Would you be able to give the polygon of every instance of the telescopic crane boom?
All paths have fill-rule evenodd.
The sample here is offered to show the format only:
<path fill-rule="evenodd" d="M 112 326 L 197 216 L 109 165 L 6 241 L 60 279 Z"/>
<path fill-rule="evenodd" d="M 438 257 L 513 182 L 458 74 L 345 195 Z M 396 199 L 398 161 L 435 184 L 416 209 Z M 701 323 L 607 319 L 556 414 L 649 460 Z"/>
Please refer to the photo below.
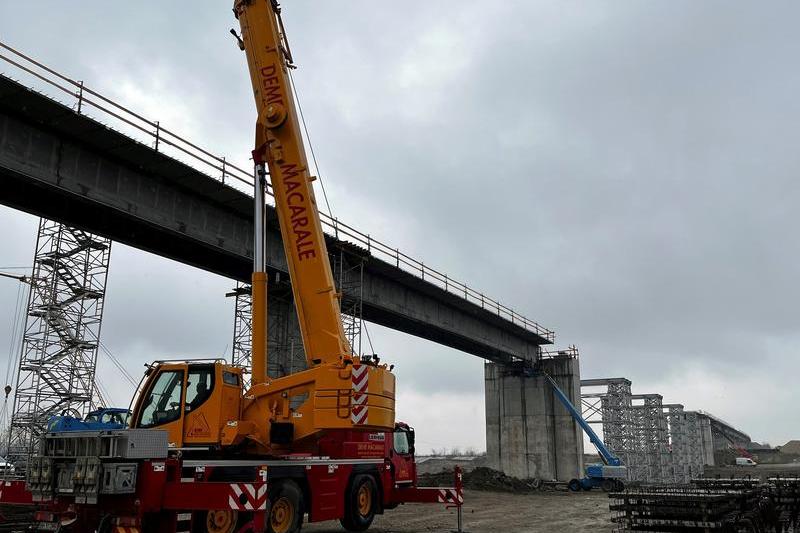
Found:
<path fill-rule="evenodd" d="M 252 385 L 249 391 L 241 391 L 242 369 L 222 362 L 158 362 L 151 366 L 133 410 L 132 427 L 165 429 L 174 448 L 234 449 L 238 453 L 263 455 L 297 453 L 319 453 L 320 442 L 327 432 L 341 430 L 394 431 L 395 422 L 395 378 L 385 364 L 353 354 L 344 333 L 339 303 L 312 185 L 314 178 L 309 172 L 289 75 L 292 61 L 277 3 L 273 0 L 236 0 L 233 7 L 241 27 L 240 47 L 246 54 L 257 111 L 253 157 L 255 166 L 254 245 L 252 336 Z M 271 182 L 308 368 L 284 377 L 270 378 L 267 373 L 267 274 L 265 264 L 265 190 L 268 177 Z"/>
<path fill-rule="evenodd" d="M 280 16 L 280 8 L 275 0 L 237 0 L 234 10 L 241 25 L 242 46 L 246 54 L 258 114 L 253 154 L 258 176 L 265 176 L 265 164 L 269 170 L 294 296 L 303 343 L 311 366 L 322 363 L 335 363 L 352 357 L 351 349 L 346 339 L 341 319 L 339 297 L 336 291 L 312 184 L 316 178 L 310 174 L 289 77 L 289 69 L 293 68 L 291 54 Z M 262 382 L 264 375 L 254 376 L 254 381 Z"/>

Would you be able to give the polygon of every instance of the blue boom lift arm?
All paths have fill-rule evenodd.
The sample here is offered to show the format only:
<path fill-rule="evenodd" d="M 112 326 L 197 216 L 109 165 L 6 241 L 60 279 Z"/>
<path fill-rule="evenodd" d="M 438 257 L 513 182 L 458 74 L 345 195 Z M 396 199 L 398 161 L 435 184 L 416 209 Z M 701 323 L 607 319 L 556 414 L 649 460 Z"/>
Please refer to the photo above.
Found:
<path fill-rule="evenodd" d="M 604 464 L 611 466 L 621 466 L 621 460 L 609 450 L 587 421 L 582 416 L 569 399 L 557 385 L 551 376 L 545 373 L 544 376 L 551 385 L 556 396 L 570 413 L 575 420 L 587 434 L 590 440 L 597 450 Z"/>
<path fill-rule="evenodd" d="M 555 395 L 574 419 L 588 435 L 590 440 L 596 448 L 604 464 L 591 464 L 586 467 L 586 476 L 581 479 L 572 479 L 567 486 L 573 491 L 588 490 L 599 487 L 606 491 L 624 490 L 624 483 L 620 480 L 627 477 L 627 470 L 618 457 L 610 450 L 606 446 L 575 406 L 558 386 L 551 376 L 544 372 L 540 372 L 552 387 Z"/>

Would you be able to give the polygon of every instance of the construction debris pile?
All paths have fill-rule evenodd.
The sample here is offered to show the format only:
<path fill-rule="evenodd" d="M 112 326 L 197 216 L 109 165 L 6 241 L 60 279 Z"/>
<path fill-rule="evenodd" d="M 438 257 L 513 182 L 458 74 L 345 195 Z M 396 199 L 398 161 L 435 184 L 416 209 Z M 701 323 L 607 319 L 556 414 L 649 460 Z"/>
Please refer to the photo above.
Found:
<path fill-rule="evenodd" d="M 706 479 L 694 480 L 692 486 L 656 486 L 636 488 L 610 494 L 611 502 L 612 521 L 618 525 L 617 532 L 636 531 L 665 532 L 690 531 L 767 532 L 786 533 L 800 530 L 800 521 L 798 515 L 800 508 L 800 478 L 772 478 L 765 482 L 747 479 Z"/>
<path fill-rule="evenodd" d="M 543 484 L 539 479 L 519 479 L 486 467 L 478 467 L 471 471 L 463 473 L 463 486 L 467 489 L 498 492 L 527 493 L 539 490 Z M 421 486 L 448 486 L 453 484 L 453 470 L 444 470 L 437 473 L 420 474 L 418 484 Z"/>

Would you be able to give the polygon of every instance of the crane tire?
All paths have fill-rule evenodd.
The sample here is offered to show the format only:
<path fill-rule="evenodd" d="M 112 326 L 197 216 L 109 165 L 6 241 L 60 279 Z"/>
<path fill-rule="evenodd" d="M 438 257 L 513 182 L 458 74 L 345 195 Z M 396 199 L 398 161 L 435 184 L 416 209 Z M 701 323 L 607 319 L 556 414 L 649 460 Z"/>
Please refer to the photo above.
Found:
<path fill-rule="evenodd" d="M 348 531 L 353 532 L 359 532 L 366 531 L 371 525 L 378 508 L 378 491 L 374 477 L 368 474 L 359 474 L 354 476 L 345 499 L 344 516 L 340 521 L 341 525 Z"/>
<path fill-rule="evenodd" d="M 580 491 L 582 487 L 581 482 L 577 479 L 573 479 L 569 481 L 568 485 L 568 489 L 573 492 L 578 492 Z"/>
<path fill-rule="evenodd" d="M 615 480 L 607 478 L 602 481 L 601 487 L 604 492 L 612 492 L 615 490 L 616 486 L 617 485 Z"/>
<path fill-rule="evenodd" d="M 290 479 L 285 479 L 279 481 L 270 493 L 270 508 L 267 523 L 267 533 L 298 533 L 301 529 L 304 511 L 303 502 L 303 492 L 296 482 Z"/>

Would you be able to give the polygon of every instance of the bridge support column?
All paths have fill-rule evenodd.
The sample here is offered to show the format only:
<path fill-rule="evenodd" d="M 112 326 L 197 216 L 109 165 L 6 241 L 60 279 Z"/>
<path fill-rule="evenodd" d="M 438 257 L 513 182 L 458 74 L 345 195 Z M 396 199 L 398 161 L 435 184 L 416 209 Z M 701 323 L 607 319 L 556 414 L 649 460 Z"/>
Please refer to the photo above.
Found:
<path fill-rule="evenodd" d="M 704 466 L 715 466 L 715 460 L 714 453 L 715 449 L 711 421 L 707 416 L 701 416 L 697 418 L 700 428 L 700 443 L 702 451 L 703 463 Z"/>
<path fill-rule="evenodd" d="M 498 363 L 487 363 L 485 367 L 485 385 L 487 452 L 488 465 L 509 475 L 520 478 L 556 479 L 565 481 L 580 476 L 583 468 L 583 437 L 580 427 L 554 395 L 552 388 L 543 377 L 526 377 L 514 369 Z M 579 362 L 576 356 L 565 354 L 541 360 L 541 368 L 555 379 L 558 385 L 576 406 L 580 406 L 580 385 Z"/>

